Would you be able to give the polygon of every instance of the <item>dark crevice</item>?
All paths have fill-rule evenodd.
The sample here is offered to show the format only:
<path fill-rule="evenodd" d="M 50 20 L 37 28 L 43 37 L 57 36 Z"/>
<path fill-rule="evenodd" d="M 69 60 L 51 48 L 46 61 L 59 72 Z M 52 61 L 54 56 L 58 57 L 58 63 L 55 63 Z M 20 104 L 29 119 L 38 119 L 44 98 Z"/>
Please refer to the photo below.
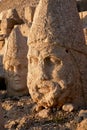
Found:
<path fill-rule="evenodd" d="M 66 53 L 70 52 L 68 51 L 70 50 L 66 49 Z"/>
<path fill-rule="evenodd" d="M 6 90 L 6 87 L 5 78 L 0 77 L 0 90 Z"/>

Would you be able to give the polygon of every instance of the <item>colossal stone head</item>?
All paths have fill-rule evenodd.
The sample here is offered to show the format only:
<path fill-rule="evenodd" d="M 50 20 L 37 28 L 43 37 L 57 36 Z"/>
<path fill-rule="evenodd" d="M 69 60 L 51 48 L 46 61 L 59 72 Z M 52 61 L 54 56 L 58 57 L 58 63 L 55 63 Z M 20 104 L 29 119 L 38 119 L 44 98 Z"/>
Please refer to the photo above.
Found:
<path fill-rule="evenodd" d="M 71 1 L 67 0 L 63 1 L 64 0 L 55 0 L 55 2 L 52 0 L 40 0 L 39 4 L 37 8 L 34 16 L 34 20 L 30 30 L 29 38 L 29 42 L 28 63 L 28 86 L 30 94 L 33 99 L 38 105 L 39 106 L 47 108 L 48 107 L 53 107 L 56 105 L 59 107 L 63 106 L 64 104 L 71 103 L 75 106 L 84 106 L 83 90 L 81 82 L 81 74 L 78 66 L 80 65 L 80 59 L 79 61 L 77 60 L 81 53 L 81 51 L 85 50 L 85 42 L 82 27 L 78 13 L 76 6 L 76 1 L 72 0 Z M 80 54 L 79 55 L 75 57 L 74 55 L 76 52 Z M 83 52 L 87 54 L 87 50 Z"/>
<path fill-rule="evenodd" d="M 15 26 L 10 35 L 5 46 L 5 52 L 3 61 L 4 63 L 5 75 L 7 87 L 7 91 L 8 95 L 12 96 L 17 95 L 19 96 L 28 93 L 27 88 L 27 38 L 23 36 L 21 32 L 19 27 L 17 26 Z"/>
<path fill-rule="evenodd" d="M 67 101 L 69 103 L 71 102 L 74 97 L 75 99 L 75 88 L 79 87 L 79 73 L 76 67 L 77 67 L 75 63 L 74 64 L 74 59 L 72 56 L 71 52 L 67 50 L 67 49 L 60 46 L 54 45 L 56 44 L 51 45 L 43 43 L 45 44 L 41 46 L 30 46 L 29 51 L 29 70 L 28 79 L 29 91 L 31 95 L 35 102 L 36 102 L 40 105 L 44 106 L 45 107 L 50 107 L 58 104 L 60 106 Z M 73 90 L 73 94 L 72 92 Z"/>

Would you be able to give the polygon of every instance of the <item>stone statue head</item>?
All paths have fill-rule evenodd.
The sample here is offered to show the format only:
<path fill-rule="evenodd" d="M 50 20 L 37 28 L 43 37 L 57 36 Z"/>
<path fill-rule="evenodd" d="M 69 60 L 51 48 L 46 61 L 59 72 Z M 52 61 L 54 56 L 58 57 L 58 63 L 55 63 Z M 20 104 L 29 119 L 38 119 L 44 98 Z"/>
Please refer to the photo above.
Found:
<path fill-rule="evenodd" d="M 29 51 L 28 55 L 29 65 L 28 70 L 29 68 L 28 77 L 28 81 L 29 91 L 34 101 L 38 103 L 40 105 L 44 107 L 51 107 L 57 105 L 62 106 L 66 101 L 67 99 L 67 103 L 69 103 L 73 101 L 71 100 L 75 100 L 76 92 L 75 93 L 76 88 L 80 88 L 81 87 L 79 84 L 79 73 L 73 57 L 71 51 L 64 48 L 60 46 L 54 45 L 56 44 L 51 45 L 47 44 L 45 46 L 45 44 L 41 46 L 34 46 L 30 45 L 29 47 Z M 72 92 L 73 90 L 73 94 Z"/>
<path fill-rule="evenodd" d="M 7 38 L 7 42 L 5 46 L 6 46 L 5 49 L 4 59 L 3 60 L 5 72 L 5 76 L 6 80 L 7 88 L 8 95 L 12 96 L 17 95 L 19 96 L 27 93 L 28 92 L 27 89 L 27 42 L 27 38 L 22 35 L 20 30 L 18 26 L 16 26 L 12 31 L 8 39 Z"/>
<path fill-rule="evenodd" d="M 29 40 L 28 65 L 28 86 L 30 94 L 33 99 L 38 105 L 46 108 L 48 107 L 52 107 L 56 105 L 59 107 L 67 103 L 71 103 L 75 105 L 80 106 L 84 103 L 82 94 L 82 90 L 80 82 L 80 73 L 78 68 L 77 61 L 75 61 L 79 58 L 74 56 L 75 52 L 80 52 L 80 46 L 85 47 L 82 46 L 85 46 L 85 42 L 81 26 L 81 24 L 78 13 L 76 7 L 76 1 L 70 0 L 72 1 L 64 0 L 66 1 L 60 0 L 55 0 L 55 2 L 52 0 L 40 0 L 39 4 L 36 9 L 36 11 L 34 16 L 34 20 L 31 27 L 29 36 Z"/>

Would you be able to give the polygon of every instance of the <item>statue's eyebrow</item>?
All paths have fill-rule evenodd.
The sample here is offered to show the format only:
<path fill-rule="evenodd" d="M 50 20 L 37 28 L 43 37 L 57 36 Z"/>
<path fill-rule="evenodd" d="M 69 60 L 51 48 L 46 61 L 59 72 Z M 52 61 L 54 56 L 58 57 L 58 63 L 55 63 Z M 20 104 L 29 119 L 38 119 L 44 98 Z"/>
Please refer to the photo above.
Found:
<path fill-rule="evenodd" d="M 36 58 L 39 59 L 35 56 L 30 55 L 30 58 Z"/>

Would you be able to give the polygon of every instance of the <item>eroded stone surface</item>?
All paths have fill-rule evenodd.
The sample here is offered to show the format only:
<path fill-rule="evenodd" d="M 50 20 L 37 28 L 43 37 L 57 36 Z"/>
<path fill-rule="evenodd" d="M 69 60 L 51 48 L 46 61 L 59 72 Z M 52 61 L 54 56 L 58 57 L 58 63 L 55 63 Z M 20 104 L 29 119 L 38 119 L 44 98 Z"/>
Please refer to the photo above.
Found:
<path fill-rule="evenodd" d="M 18 24 L 22 24 L 23 22 L 24 21 L 19 18 L 21 17 L 19 17 L 17 12 L 16 9 L 8 9 L 10 10 L 6 10 L 0 13 L 1 29 L 2 34 L 9 35 L 11 31 L 14 26 L 14 25 Z"/>
<path fill-rule="evenodd" d="M 51 114 L 50 109 L 44 109 L 42 110 L 38 113 L 37 113 L 36 117 L 44 118 L 48 118 L 50 114 Z"/>
<path fill-rule="evenodd" d="M 5 19 L 12 19 L 18 23 L 21 23 L 22 21 L 18 15 L 17 11 L 15 10 L 17 9 L 7 9 L 9 10 L 5 10 L 0 13 L 0 20 Z"/>
<path fill-rule="evenodd" d="M 78 116 L 83 119 L 87 119 L 87 110 L 82 110 L 80 111 Z"/>
<path fill-rule="evenodd" d="M 20 31 L 22 30 L 22 27 L 20 26 L 15 26 L 5 44 L 5 49 L 3 61 L 5 72 L 6 83 L 7 87 L 7 91 L 8 95 L 12 96 L 16 95 L 17 96 L 23 95 L 28 93 L 27 86 L 27 49 L 28 51 L 27 42 L 27 37 L 26 37 L 24 32 Z"/>
<path fill-rule="evenodd" d="M 72 112 L 74 110 L 74 106 L 71 104 L 65 104 L 64 106 L 63 104 L 62 110 L 69 112 Z"/>
<path fill-rule="evenodd" d="M 76 130 L 87 130 L 87 119 L 85 119 L 80 123 L 79 123 Z"/>
<path fill-rule="evenodd" d="M 31 29 L 30 28 L 29 41 L 28 63 L 28 86 L 30 94 L 33 99 L 39 106 L 39 107 L 42 106 L 46 108 L 48 107 L 52 107 L 56 105 L 60 107 L 67 103 L 71 103 L 72 104 L 76 107 L 82 107 L 87 105 L 87 84 L 87 62 L 86 64 L 87 56 L 86 58 L 87 52 L 87 48 L 85 44 L 84 34 L 83 33 L 81 23 L 76 7 L 76 1 L 70 0 L 72 1 L 65 0 L 63 4 L 63 0 L 55 0 L 55 4 L 53 0 L 40 0 L 40 2 L 36 10 L 33 23 Z"/>
<path fill-rule="evenodd" d="M 0 102 L 0 129 L 3 130 L 4 130 L 4 118 L 2 109 L 1 104 Z"/>
<path fill-rule="evenodd" d="M 25 19 L 26 19 L 28 23 L 32 23 L 33 21 L 34 14 L 35 10 L 35 7 L 33 7 L 29 6 L 25 8 Z"/>

